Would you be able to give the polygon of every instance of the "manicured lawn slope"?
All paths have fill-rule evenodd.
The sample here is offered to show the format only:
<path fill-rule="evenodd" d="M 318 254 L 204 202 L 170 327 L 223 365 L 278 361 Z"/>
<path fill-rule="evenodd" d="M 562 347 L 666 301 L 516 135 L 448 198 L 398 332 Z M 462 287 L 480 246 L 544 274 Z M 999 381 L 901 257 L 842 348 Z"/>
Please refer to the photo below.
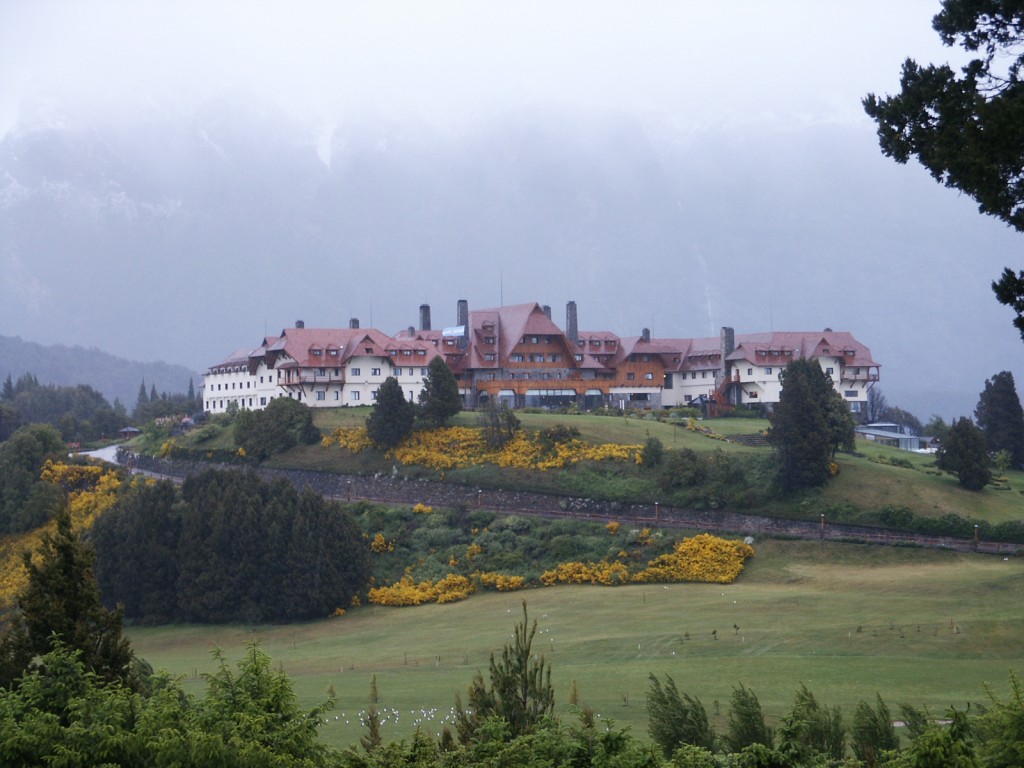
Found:
<path fill-rule="evenodd" d="M 697 585 L 547 588 L 516 593 L 478 595 L 463 603 L 413 608 L 362 607 L 339 619 L 281 627 L 190 627 L 132 628 L 129 633 L 137 652 L 156 666 L 188 677 L 213 669 L 209 651 L 217 645 L 235 660 L 253 635 L 292 678 L 303 703 L 320 701 L 331 684 L 339 703 L 323 733 L 332 743 L 347 745 L 363 732 L 356 721 L 367 700 L 371 675 L 376 674 L 382 710 L 397 711 L 384 725 L 385 739 L 407 737 L 418 725 L 436 732 L 459 692 L 510 636 L 524 598 L 540 626 L 536 644 L 553 662 L 558 711 L 566 714 L 568 689 L 575 679 L 582 701 L 602 715 L 646 735 L 645 693 L 648 673 L 672 675 L 682 690 L 699 696 L 719 726 L 723 725 L 732 686 L 740 682 L 755 690 L 770 717 L 784 714 L 800 681 L 805 682 L 823 704 L 842 706 L 847 723 L 858 700 L 880 693 L 892 707 L 901 700 L 939 712 L 984 698 L 979 684 L 987 681 L 1004 693 L 1009 672 L 1024 667 L 1024 560 L 920 550 L 764 540 L 740 580 L 731 586 Z"/>

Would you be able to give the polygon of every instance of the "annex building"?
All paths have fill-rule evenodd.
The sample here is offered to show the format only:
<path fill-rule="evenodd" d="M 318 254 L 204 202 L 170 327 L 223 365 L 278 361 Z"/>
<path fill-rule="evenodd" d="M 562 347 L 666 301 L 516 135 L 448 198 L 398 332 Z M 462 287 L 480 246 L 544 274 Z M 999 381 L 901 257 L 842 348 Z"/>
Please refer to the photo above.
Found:
<path fill-rule="evenodd" d="M 471 409 L 495 400 L 513 407 L 562 407 L 575 404 L 586 411 L 601 407 L 651 409 L 693 405 L 710 412 L 738 405 L 769 409 L 781 392 L 780 373 L 791 359 L 814 358 L 855 414 L 865 414 L 869 388 L 879 380 L 879 364 L 873 360 L 869 349 L 845 331 L 738 333 L 724 327 L 717 338 L 656 338 L 645 328 L 638 336 L 620 336 L 608 330 L 580 330 L 575 302 L 568 302 L 564 329 L 553 322 L 550 307 L 532 303 L 471 311 L 466 300 L 458 301 L 455 324 L 435 331 L 431 326 L 429 305 L 420 306 L 420 322 L 391 336 L 375 329 L 362 329 L 354 318 L 345 329 L 311 329 L 300 321 L 278 335 L 264 338 L 256 348 L 237 350 L 205 373 L 202 397 L 206 413 L 223 413 L 230 407 L 260 410 L 276 397 L 291 397 L 314 407 L 373 405 L 379 387 L 387 377 L 394 376 L 412 401 L 417 399 L 431 359 L 441 356 L 457 378 L 465 406 Z"/>

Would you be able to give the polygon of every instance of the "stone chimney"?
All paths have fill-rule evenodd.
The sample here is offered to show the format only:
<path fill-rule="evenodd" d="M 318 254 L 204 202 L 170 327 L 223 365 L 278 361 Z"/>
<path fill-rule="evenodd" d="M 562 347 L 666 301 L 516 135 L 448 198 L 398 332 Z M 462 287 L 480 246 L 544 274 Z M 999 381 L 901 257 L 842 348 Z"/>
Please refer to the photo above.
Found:
<path fill-rule="evenodd" d="M 421 304 L 419 309 L 420 313 L 420 330 L 428 331 L 431 330 L 431 321 L 430 308 L 429 304 Z"/>
<path fill-rule="evenodd" d="M 727 358 L 735 349 L 735 338 L 734 329 L 730 327 L 721 327 L 720 334 L 721 368 L 716 376 L 716 386 L 720 386 L 725 380 L 728 374 L 728 367 Z"/>
<path fill-rule="evenodd" d="M 351 318 L 349 322 L 349 329 L 359 329 L 360 326 L 358 318 Z"/>
<path fill-rule="evenodd" d="M 567 338 L 574 344 L 578 341 L 579 334 L 578 330 L 577 307 L 575 301 L 569 301 L 566 306 L 566 325 L 565 330 Z"/>
<path fill-rule="evenodd" d="M 457 324 L 463 328 L 463 335 L 459 337 L 458 344 L 459 349 L 466 349 L 468 345 L 469 329 L 469 316 L 468 301 L 464 299 L 459 299 L 457 305 Z"/>
<path fill-rule="evenodd" d="M 408 336 L 412 339 L 415 335 L 415 329 L 413 326 L 409 326 L 407 330 Z"/>
<path fill-rule="evenodd" d="M 298 329 L 302 329 L 306 326 L 305 325 L 303 320 L 297 320 L 295 323 L 295 328 Z"/>
<path fill-rule="evenodd" d="M 550 305 L 543 305 L 542 310 L 548 320 L 551 320 L 552 312 Z"/>
<path fill-rule="evenodd" d="M 641 340 L 646 343 L 650 342 L 650 328 L 643 328 L 641 335 Z"/>

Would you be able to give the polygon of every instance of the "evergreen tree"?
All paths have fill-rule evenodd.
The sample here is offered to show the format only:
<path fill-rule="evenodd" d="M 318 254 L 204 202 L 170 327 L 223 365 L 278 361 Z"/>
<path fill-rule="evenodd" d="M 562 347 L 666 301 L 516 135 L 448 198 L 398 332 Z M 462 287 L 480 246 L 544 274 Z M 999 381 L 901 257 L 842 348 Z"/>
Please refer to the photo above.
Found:
<path fill-rule="evenodd" d="M 550 681 L 551 669 L 543 655 L 535 655 L 531 646 L 537 631 L 536 619 L 531 626 L 528 620 L 526 601 L 523 605 L 523 620 L 515 625 L 513 643 L 505 645 L 500 660 L 492 654 L 490 660 L 489 685 L 485 682 L 481 673 L 477 673 L 468 691 L 468 709 L 463 709 L 460 697 L 456 694 L 456 724 L 460 738 L 465 743 L 473 741 L 481 725 L 490 718 L 498 718 L 507 725 L 509 737 L 518 737 L 533 732 L 552 715 L 554 704 L 554 692 Z"/>
<path fill-rule="evenodd" d="M 975 412 L 978 427 L 984 432 L 988 449 L 993 452 L 1008 451 L 1012 467 L 1019 468 L 1024 464 L 1024 413 L 1015 386 L 1013 375 L 1008 371 L 1002 371 L 986 381 Z"/>
<path fill-rule="evenodd" d="M 2 391 L 0 391 L 0 401 L 11 401 L 15 396 L 14 386 L 11 375 L 9 373 L 4 381 Z"/>
<path fill-rule="evenodd" d="M 707 713 L 700 700 L 685 693 L 680 694 L 672 677 L 667 675 L 664 685 L 651 673 L 646 703 L 649 721 L 649 732 L 652 739 L 661 749 L 666 758 L 671 757 L 678 747 L 685 744 L 714 750 L 715 734 L 708 721 Z"/>
<path fill-rule="evenodd" d="M 769 439 L 775 449 L 778 463 L 776 479 L 783 492 L 793 492 L 825 484 L 829 477 L 829 465 L 835 438 L 829 427 L 823 396 L 826 386 L 831 389 L 819 364 L 814 360 L 802 358 L 790 362 L 781 374 L 782 387 L 779 399 L 771 416 Z"/>
<path fill-rule="evenodd" d="M 132 653 L 128 640 L 122 635 L 122 614 L 121 610 L 109 611 L 102 606 L 94 571 L 95 554 L 73 531 L 70 516 L 66 509 L 57 516 L 55 534 L 45 534 L 37 554 L 25 552 L 24 563 L 28 576 L 27 587 L 16 597 L 16 609 L 11 623 L 0 638 L 0 673 L 3 685 L 9 685 L 28 669 L 33 659 L 54 650 L 56 638 L 69 648 L 78 651 L 85 667 L 107 682 L 131 682 Z"/>
<path fill-rule="evenodd" d="M 159 398 L 157 390 L 154 383 L 153 383 L 150 390 L 149 398 L 149 402 L 156 402 Z"/>
<path fill-rule="evenodd" d="M 190 376 L 189 381 L 188 388 L 186 397 L 190 402 L 194 403 L 196 399 L 196 396 L 193 379 Z"/>
<path fill-rule="evenodd" d="M 415 410 L 413 404 L 406 400 L 400 385 L 395 377 L 387 377 L 379 388 L 376 401 L 366 423 L 367 431 L 371 440 L 382 449 L 389 449 L 398 445 L 412 430 L 415 419 Z"/>
<path fill-rule="evenodd" d="M 899 741 L 894 728 L 890 711 L 878 694 L 875 708 L 863 700 L 858 703 L 853 715 L 851 730 L 851 743 L 854 754 L 868 768 L 875 768 L 883 763 L 883 752 L 898 749 Z"/>
<path fill-rule="evenodd" d="M 760 744 L 771 747 L 773 742 L 772 730 L 766 725 L 762 709 L 755 693 L 741 684 L 738 688 L 733 687 L 728 723 L 728 732 L 725 738 L 731 751 L 738 752 L 752 744 Z"/>
<path fill-rule="evenodd" d="M 437 356 L 428 365 L 428 373 L 419 396 L 420 412 L 425 420 L 438 426 L 444 426 L 448 420 L 462 410 L 462 403 L 455 377 L 442 356 Z"/>
<path fill-rule="evenodd" d="M 140 385 L 135 408 L 136 413 L 143 409 L 144 407 L 150 400 L 146 387 L 144 379 L 140 382 Z"/>
<path fill-rule="evenodd" d="M 984 434 L 968 417 L 953 421 L 945 441 L 939 449 L 936 463 L 939 469 L 956 475 L 964 489 L 978 491 L 991 481 L 991 472 L 989 466 L 988 450 Z"/>

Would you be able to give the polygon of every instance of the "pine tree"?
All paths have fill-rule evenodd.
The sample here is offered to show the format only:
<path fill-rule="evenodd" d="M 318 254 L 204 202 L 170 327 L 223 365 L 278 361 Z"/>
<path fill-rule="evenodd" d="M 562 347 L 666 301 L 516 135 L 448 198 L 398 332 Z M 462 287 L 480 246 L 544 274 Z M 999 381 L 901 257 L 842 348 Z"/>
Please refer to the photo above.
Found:
<path fill-rule="evenodd" d="M 160 398 L 154 383 L 151 387 L 149 397 L 149 402 L 157 402 Z"/>
<path fill-rule="evenodd" d="M 428 367 L 428 373 L 419 396 L 420 413 L 425 420 L 438 426 L 444 426 L 448 420 L 462 410 L 462 403 L 455 377 L 443 358 L 438 356 L 431 361 Z"/>
<path fill-rule="evenodd" d="M 376 401 L 366 423 L 366 427 L 370 438 L 375 444 L 384 449 L 389 449 L 398 445 L 412 430 L 415 418 L 415 412 L 413 404 L 406 400 L 400 385 L 395 377 L 388 377 L 379 388 Z"/>
<path fill-rule="evenodd" d="M 9 373 L 3 383 L 2 393 L 0 391 L 0 400 L 9 402 L 13 400 L 15 395 L 14 386 L 11 375 Z"/>
<path fill-rule="evenodd" d="M 984 432 L 988 448 L 992 452 L 1007 451 L 1010 457 L 1011 465 L 1016 469 L 1024 464 L 1024 413 L 1015 386 L 1013 375 L 1008 371 L 1002 371 L 986 381 L 975 412 L 978 427 Z"/>
<path fill-rule="evenodd" d="M 761 744 L 771 747 L 773 742 L 772 730 L 766 725 L 762 709 L 755 693 L 741 684 L 738 688 L 734 688 L 731 695 L 731 706 L 728 719 L 728 732 L 725 738 L 731 751 L 738 752 L 752 744 Z"/>
<path fill-rule="evenodd" d="M 133 655 L 128 640 L 122 635 L 122 614 L 120 610 L 110 611 L 102 607 L 94 571 L 95 553 L 74 533 L 69 512 L 65 508 L 56 518 L 56 533 L 45 535 L 36 555 L 24 553 L 24 564 L 28 574 L 28 584 L 16 600 L 16 610 L 12 622 L 0 638 L 0 682 L 7 687 L 27 669 L 35 658 L 53 650 L 55 637 L 70 649 L 79 651 L 85 667 L 106 681 L 130 683 Z"/>
<path fill-rule="evenodd" d="M 529 623 L 525 600 L 523 604 L 523 620 L 515 625 L 513 642 L 505 645 L 500 659 L 491 654 L 488 686 L 481 673 L 477 673 L 468 691 L 468 709 L 463 709 L 460 698 L 456 695 L 456 724 L 461 740 L 465 743 L 472 741 L 479 726 L 490 717 L 498 717 L 508 725 L 509 735 L 513 738 L 534 732 L 552 713 L 554 706 L 554 692 L 550 681 L 551 669 L 543 655 L 533 654 L 532 643 L 537 631 L 537 622 Z"/>
<path fill-rule="evenodd" d="M 960 483 L 965 489 L 977 491 L 982 489 L 991 479 L 987 446 L 984 433 L 967 418 L 961 418 L 952 424 L 946 439 L 938 451 L 937 464 L 939 469 L 957 475 Z"/>
<path fill-rule="evenodd" d="M 665 685 L 652 673 L 649 677 L 650 685 L 647 695 L 647 707 L 649 722 L 649 732 L 652 739 L 662 750 L 666 758 L 670 756 L 682 745 L 686 744 L 709 749 L 714 749 L 715 734 L 709 723 L 706 711 L 700 700 L 686 693 L 680 693 L 672 677 L 667 675 Z"/>
<path fill-rule="evenodd" d="M 196 397 L 193 379 L 190 377 L 188 386 L 187 395 L 186 397 L 190 404 L 195 404 Z"/>
<path fill-rule="evenodd" d="M 818 362 L 810 359 L 798 359 L 789 363 L 781 375 L 782 387 L 779 399 L 772 414 L 769 439 L 776 451 L 778 463 L 776 480 L 783 491 L 791 492 L 824 485 L 829 477 L 829 465 L 835 438 L 830 430 L 825 408 L 828 402 L 823 400 L 824 387 L 821 382 L 825 377 Z"/>

